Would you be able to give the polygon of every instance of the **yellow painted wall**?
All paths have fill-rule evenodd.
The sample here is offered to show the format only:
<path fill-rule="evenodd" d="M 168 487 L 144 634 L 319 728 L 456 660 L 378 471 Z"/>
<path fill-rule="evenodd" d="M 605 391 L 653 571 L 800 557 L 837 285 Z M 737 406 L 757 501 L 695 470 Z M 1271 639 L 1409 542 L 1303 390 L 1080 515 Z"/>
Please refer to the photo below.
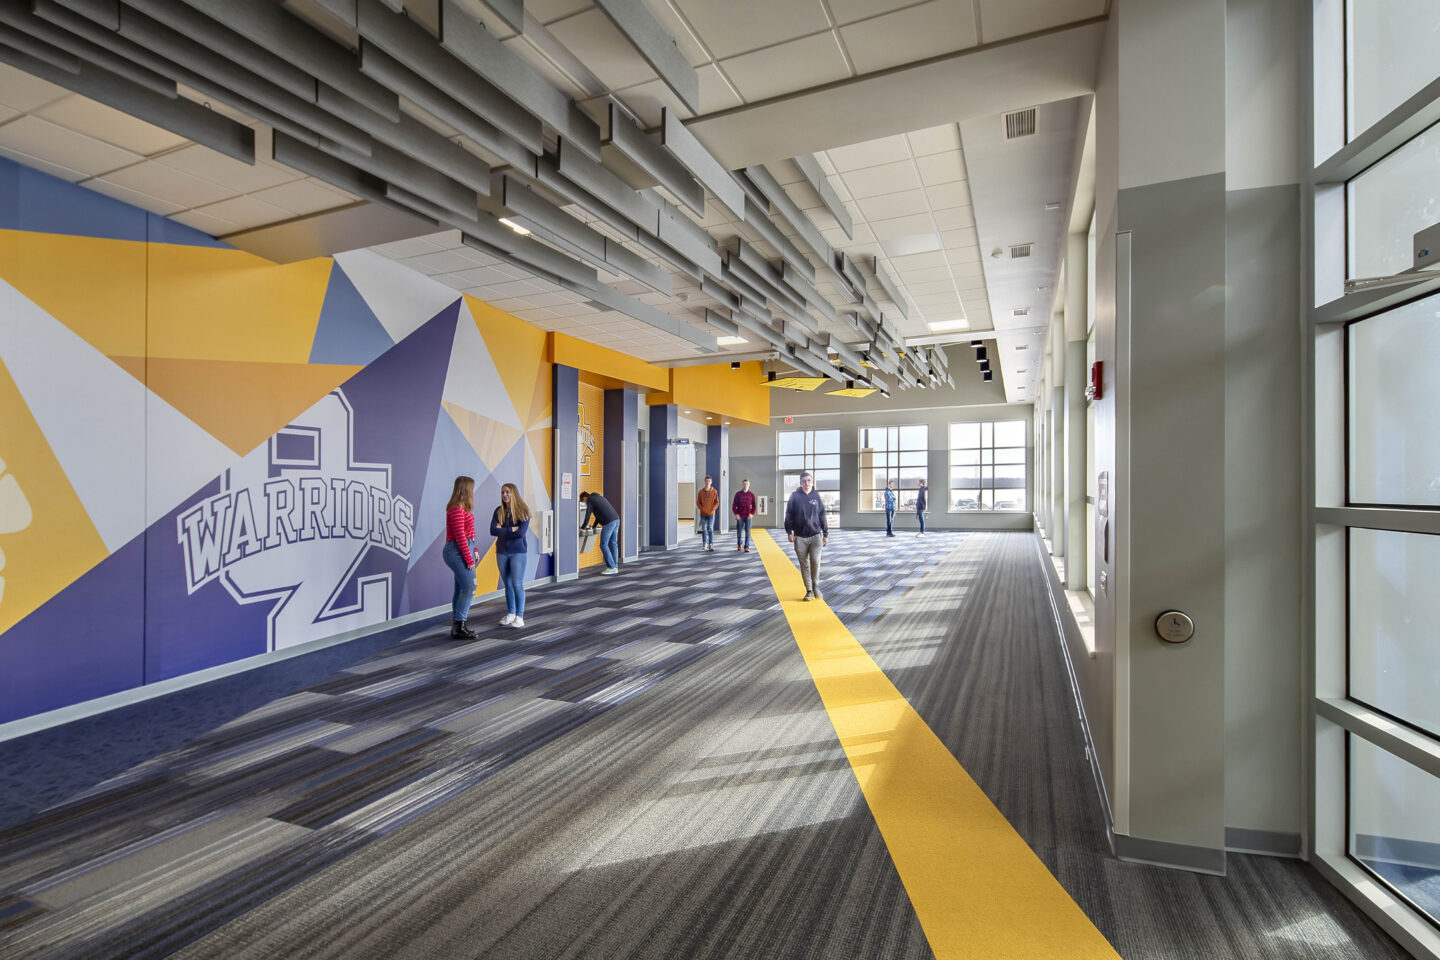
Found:
<path fill-rule="evenodd" d="M 550 362 L 573 367 L 582 372 L 582 380 L 602 388 L 617 388 L 626 384 L 662 391 L 669 389 L 669 370 L 607 348 L 590 344 L 560 333 L 550 333 Z"/>
<path fill-rule="evenodd" d="M 576 495 L 582 491 L 603 494 L 604 422 L 604 390 L 587 383 L 579 383 L 580 442 L 579 446 L 580 458 Z M 580 569 L 604 563 L 597 537 L 592 540 L 592 548 L 578 557 Z"/>
<path fill-rule="evenodd" d="M 771 388 L 762 385 L 764 374 L 759 362 L 743 362 L 738 370 L 732 370 L 729 362 L 670 369 L 671 384 L 668 391 L 647 396 L 647 404 L 654 405 L 672 403 L 729 419 L 733 425 L 769 425 Z"/>

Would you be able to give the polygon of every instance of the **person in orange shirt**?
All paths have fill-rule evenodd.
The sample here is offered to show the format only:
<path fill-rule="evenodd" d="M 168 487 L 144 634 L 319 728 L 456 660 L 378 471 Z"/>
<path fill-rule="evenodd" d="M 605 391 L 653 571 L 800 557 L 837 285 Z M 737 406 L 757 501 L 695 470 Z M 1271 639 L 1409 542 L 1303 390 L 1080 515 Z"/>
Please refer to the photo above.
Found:
<path fill-rule="evenodd" d="M 713 477 L 707 476 L 704 479 L 704 487 L 697 493 L 696 504 L 701 520 L 702 549 L 710 552 L 714 550 L 713 539 L 717 518 L 717 513 L 720 502 L 719 491 L 712 486 Z"/>

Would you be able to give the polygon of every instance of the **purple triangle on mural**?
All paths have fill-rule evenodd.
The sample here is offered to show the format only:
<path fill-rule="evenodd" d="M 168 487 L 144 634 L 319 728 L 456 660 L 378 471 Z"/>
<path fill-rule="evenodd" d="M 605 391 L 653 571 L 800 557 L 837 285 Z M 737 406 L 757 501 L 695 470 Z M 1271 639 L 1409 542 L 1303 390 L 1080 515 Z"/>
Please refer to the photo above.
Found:
<path fill-rule="evenodd" d="M 441 403 L 461 303 L 458 299 L 343 384 L 342 390 L 353 411 L 353 457 L 360 462 L 388 464 L 392 466 L 391 490 L 419 507 L 437 420 L 444 415 Z"/>
<path fill-rule="evenodd" d="M 394 345 L 389 335 L 338 262 L 333 264 L 308 363 L 328 364 L 367 365 Z"/>

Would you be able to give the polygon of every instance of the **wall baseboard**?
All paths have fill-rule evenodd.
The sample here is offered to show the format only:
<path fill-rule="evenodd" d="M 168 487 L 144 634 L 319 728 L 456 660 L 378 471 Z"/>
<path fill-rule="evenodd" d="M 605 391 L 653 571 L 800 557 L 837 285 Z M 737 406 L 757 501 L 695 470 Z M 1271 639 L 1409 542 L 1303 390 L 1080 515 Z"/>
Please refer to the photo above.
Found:
<path fill-rule="evenodd" d="M 1440 871 L 1440 843 L 1396 838 L 1366 834 L 1356 834 L 1354 856 L 1362 860 L 1374 860 L 1402 866 L 1408 866 Z"/>
<path fill-rule="evenodd" d="M 1227 827 L 1225 831 L 1225 843 L 1227 852 L 1273 856 L 1300 859 L 1303 854 L 1303 839 L 1300 833 L 1261 830 L 1245 828 Z"/>
<path fill-rule="evenodd" d="M 1226 850 L 1136 837 L 1112 832 L 1111 841 L 1115 855 L 1122 860 L 1221 876 L 1226 874 Z"/>

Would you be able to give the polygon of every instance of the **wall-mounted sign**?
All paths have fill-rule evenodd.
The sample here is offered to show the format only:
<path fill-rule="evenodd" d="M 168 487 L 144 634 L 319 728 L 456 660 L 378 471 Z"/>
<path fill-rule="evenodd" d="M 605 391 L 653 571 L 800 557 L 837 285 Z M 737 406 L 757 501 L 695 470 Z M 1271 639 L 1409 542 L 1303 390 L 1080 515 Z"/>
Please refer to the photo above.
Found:
<path fill-rule="evenodd" d="M 1097 513 L 1103 517 L 1109 517 L 1109 476 L 1108 471 L 1103 471 L 1098 474 L 1097 481 Z"/>
<path fill-rule="evenodd" d="M 561 499 L 571 499 L 573 486 L 573 473 L 562 473 L 561 488 Z"/>

